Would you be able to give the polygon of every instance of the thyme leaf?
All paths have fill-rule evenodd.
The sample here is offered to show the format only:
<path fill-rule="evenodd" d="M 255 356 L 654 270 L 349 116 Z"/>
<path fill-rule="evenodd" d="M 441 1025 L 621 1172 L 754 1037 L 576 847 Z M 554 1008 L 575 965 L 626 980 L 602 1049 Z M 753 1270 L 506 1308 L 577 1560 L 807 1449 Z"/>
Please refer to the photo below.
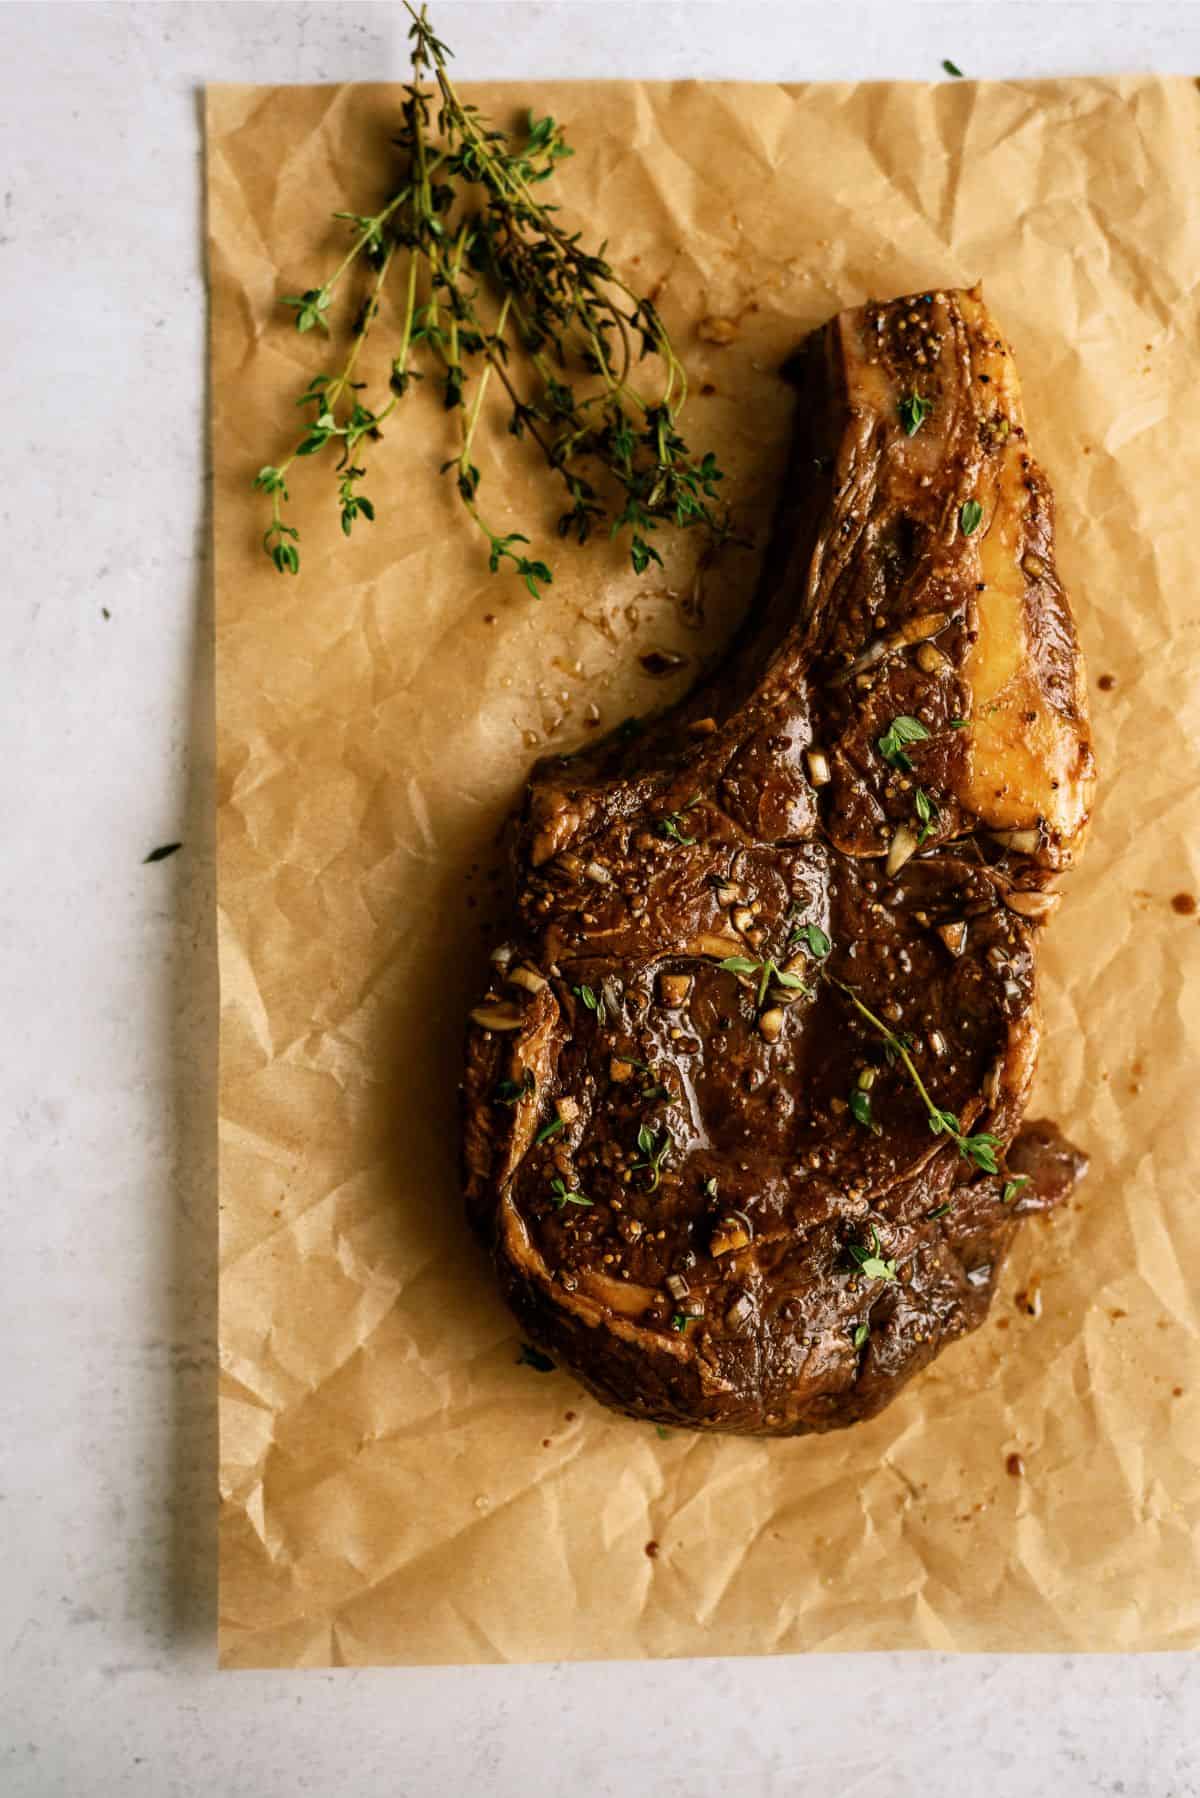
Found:
<path fill-rule="evenodd" d="M 772 982 L 790 989 L 806 991 L 805 982 L 798 975 L 779 969 L 774 959 L 756 960 L 741 955 L 722 959 L 718 965 L 722 968 L 737 974 L 748 976 L 759 975 L 759 981 L 756 1000 L 756 1011 L 762 1011 L 766 1002 L 767 992 Z"/>
<path fill-rule="evenodd" d="M 829 955 L 831 948 L 830 938 L 821 927 L 812 922 L 799 927 L 789 939 L 789 947 L 803 943 L 815 959 L 821 960 Z"/>
<path fill-rule="evenodd" d="M 632 1171 L 646 1171 L 649 1175 L 646 1190 L 653 1193 L 659 1187 L 663 1162 L 674 1146 L 672 1135 L 665 1127 L 657 1130 L 643 1123 L 637 1132 L 637 1146 L 643 1158 L 632 1163 Z"/>
<path fill-rule="evenodd" d="M 856 1088 L 851 1094 L 849 1104 L 852 1115 L 859 1124 L 877 1136 L 881 1134 L 881 1127 L 873 1116 L 869 1092 Z"/>
<path fill-rule="evenodd" d="M 898 409 L 901 424 L 906 434 L 910 437 L 916 434 L 925 419 L 932 412 L 932 403 L 923 399 L 914 392 L 900 400 Z"/>
<path fill-rule="evenodd" d="M 848 1253 L 855 1264 L 865 1277 L 893 1283 L 896 1279 L 896 1261 L 883 1258 L 877 1229 L 872 1225 L 869 1243 L 865 1245 L 853 1243 L 848 1246 Z"/>
<path fill-rule="evenodd" d="M 598 995 L 590 985 L 584 984 L 571 987 L 571 992 L 579 998 L 587 1010 L 595 1014 L 598 1024 L 603 1026 L 607 1017 L 607 1010 L 602 996 Z"/>
<path fill-rule="evenodd" d="M 888 728 L 877 740 L 877 747 L 884 760 L 894 767 L 908 771 L 912 770 L 912 763 L 904 751 L 905 746 L 928 738 L 929 732 L 919 720 L 907 715 L 901 715 L 894 718 Z"/>
<path fill-rule="evenodd" d="M 661 837 L 672 840 L 683 846 L 693 846 L 697 839 L 684 833 L 682 829 L 683 814 L 699 803 L 699 795 L 696 795 L 678 810 L 662 815 L 655 820 L 653 826 L 654 832 Z"/>
<path fill-rule="evenodd" d="M 555 1175 L 550 1182 L 552 1202 L 560 1212 L 569 1204 L 579 1207 L 591 1208 L 594 1202 L 577 1191 L 570 1190 L 562 1177 Z"/>
<path fill-rule="evenodd" d="M 939 814 L 936 804 L 925 790 L 919 787 L 914 792 L 914 806 L 917 817 L 922 827 L 917 839 L 917 848 L 921 847 L 936 826 Z"/>
<path fill-rule="evenodd" d="M 510 1079 L 503 1079 L 497 1083 L 492 1096 L 492 1103 L 504 1106 L 513 1106 L 524 1096 L 532 1095 L 536 1090 L 536 1079 L 532 1070 L 526 1068 L 520 1083 Z"/>

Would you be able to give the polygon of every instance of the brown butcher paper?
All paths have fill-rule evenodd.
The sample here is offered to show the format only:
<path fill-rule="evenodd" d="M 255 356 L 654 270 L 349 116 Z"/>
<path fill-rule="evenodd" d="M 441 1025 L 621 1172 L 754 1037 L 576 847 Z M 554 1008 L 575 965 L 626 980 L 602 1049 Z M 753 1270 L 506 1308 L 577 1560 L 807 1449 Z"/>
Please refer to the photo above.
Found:
<path fill-rule="evenodd" d="M 577 153 L 554 178 L 564 217 L 656 300 L 692 376 L 685 435 L 717 454 L 750 546 L 697 569 L 698 542 L 661 540 L 666 565 L 638 580 L 617 548 L 560 544 L 552 480 L 489 413 L 480 495 L 492 524 L 526 532 L 555 575 L 540 602 L 510 576 L 492 576 L 441 462 L 453 452 L 452 423 L 427 385 L 409 393 L 366 459 L 377 520 L 341 537 L 330 461 L 299 462 L 290 480 L 303 557 L 299 578 L 278 575 L 261 552 L 266 507 L 249 482 L 296 441 L 298 392 L 327 362 L 317 333 L 299 336 L 276 296 L 317 284 L 345 247 L 334 210 L 370 211 L 386 193 L 399 88 L 215 88 L 207 96 L 219 754 L 221 1265 L 221 1662 L 230 1667 L 505 1661 L 893 1648 L 1064 1650 L 1191 1647 L 1200 1636 L 1194 1541 L 1200 1512 L 1200 1135 L 1195 1126 L 1200 984 L 1195 796 L 1200 778 L 1200 429 L 1199 95 L 1191 81 L 1133 78 L 1010 84 L 807 86 L 576 84 L 471 88 L 469 97 L 505 124 L 530 100 L 564 121 Z M 461 1213 L 457 1099 L 465 1021 L 501 921 L 497 834 L 532 759 L 672 700 L 725 642 L 749 595 L 785 457 L 793 395 L 778 371 L 803 334 L 846 305 L 978 280 L 1017 353 L 1033 448 L 1058 493 L 1058 554 L 1085 651 L 1102 781 L 1094 833 L 1040 962 L 1046 1028 L 1036 1102 L 1092 1153 L 1092 1174 L 1063 1214 L 1025 1224 L 988 1324 L 918 1377 L 886 1414 L 844 1433 L 779 1443 L 666 1434 L 606 1412 L 565 1374 L 529 1366 Z M 368 402 L 379 397 L 397 317 L 387 304 L 363 360 Z M 656 649 L 688 658 L 674 675 L 653 677 L 639 658 Z"/>

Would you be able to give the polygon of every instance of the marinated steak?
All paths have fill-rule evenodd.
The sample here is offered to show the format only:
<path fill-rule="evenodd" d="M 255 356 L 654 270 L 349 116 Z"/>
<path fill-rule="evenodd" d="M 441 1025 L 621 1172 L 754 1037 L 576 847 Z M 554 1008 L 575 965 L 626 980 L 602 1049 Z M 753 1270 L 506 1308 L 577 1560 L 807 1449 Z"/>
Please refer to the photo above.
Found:
<path fill-rule="evenodd" d="M 978 292 L 929 293 L 845 312 L 807 340 L 797 360 L 798 435 L 772 547 L 753 612 L 724 667 L 671 712 L 582 754 L 539 763 L 514 830 L 515 918 L 470 1028 L 465 1089 L 466 1203 L 523 1329 L 610 1405 L 669 1425 L 779 1435 L 829 1429 L 877 1413 L 945 1345 L 981 1323 L 1020 1213 L 1054 1204 L 1082 1170 L 1084 1160 L 1043 1123 L 1019 1134 L 1039 1047 L 1034 949 L 1088 824 L 1094 767 L 1074 623 L 1054 568 L 1052 495 L 1027 446 L 1014 362 Z"/>

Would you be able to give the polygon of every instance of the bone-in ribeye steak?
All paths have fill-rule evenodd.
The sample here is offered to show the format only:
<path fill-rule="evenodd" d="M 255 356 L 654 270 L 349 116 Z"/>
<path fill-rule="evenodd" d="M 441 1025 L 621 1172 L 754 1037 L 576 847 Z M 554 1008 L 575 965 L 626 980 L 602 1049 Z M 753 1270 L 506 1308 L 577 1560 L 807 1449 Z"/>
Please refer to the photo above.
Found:
<path fill-rule="evenodd" d="M 1053 1205 L 1081 1173 L 1084 1160 L 1046 1124 L 1021 1127 L 1038 1049 L 1035 946 L 1087 828 L 1094 769 L 1075 625 L 1054 568 L 1052 495 L 1027 446 L 1014 360 L 977 292 L 936 292 L 844 312 L 806 341 L 798 360 L 798 438 L 757 603 L 724 666 L 668 715 L 573 758 L 548 758 L 535 767 L 514 833 L 515 917 L 470 1028 L 464 1100 L 468 1208 L 523 1329 L 606 1401 L 636 1416 L 696 1428 L 784 1435 L 845 1425 L 880 1410 L 941 1348 L 981 1323 L 1020 1213 Z"/>

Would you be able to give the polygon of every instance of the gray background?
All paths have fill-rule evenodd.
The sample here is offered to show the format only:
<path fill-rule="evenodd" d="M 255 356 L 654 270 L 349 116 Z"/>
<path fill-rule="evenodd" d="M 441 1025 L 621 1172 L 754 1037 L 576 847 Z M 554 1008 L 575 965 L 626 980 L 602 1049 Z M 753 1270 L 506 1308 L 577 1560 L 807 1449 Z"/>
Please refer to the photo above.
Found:
<path fill-rule="evenodd" d="M 1194 1658 L 857 1656 L 503 1669 L 218 1675 L 214 1670 L 215 974 L 211 626 L 206 537 L 200 85 L 207 80 L 290 82 L 403 77 L 405 16 L 395 4 L 0 5 L 0 308 L 4 410 L 0 441 L 0 578 L 5 594 L 0 701 L 0 1154 L 4 1256 L 0 1273 L 0 1499 L 5 1567 L 0 1618 L 0 1792 L 7 1798 L 76 1794 L 292 1795 L 621 1794 L 920 1798 L 1200 1792 Z M 452 4 L 434 6 L 464 76 L 937 77 L 943 55 L 977 76 L 1200 68 L 1200 11 L 1166 4 Z M 156 867 L 140 865 L 152 845 L 179 837 L 184 851 Z"/>

